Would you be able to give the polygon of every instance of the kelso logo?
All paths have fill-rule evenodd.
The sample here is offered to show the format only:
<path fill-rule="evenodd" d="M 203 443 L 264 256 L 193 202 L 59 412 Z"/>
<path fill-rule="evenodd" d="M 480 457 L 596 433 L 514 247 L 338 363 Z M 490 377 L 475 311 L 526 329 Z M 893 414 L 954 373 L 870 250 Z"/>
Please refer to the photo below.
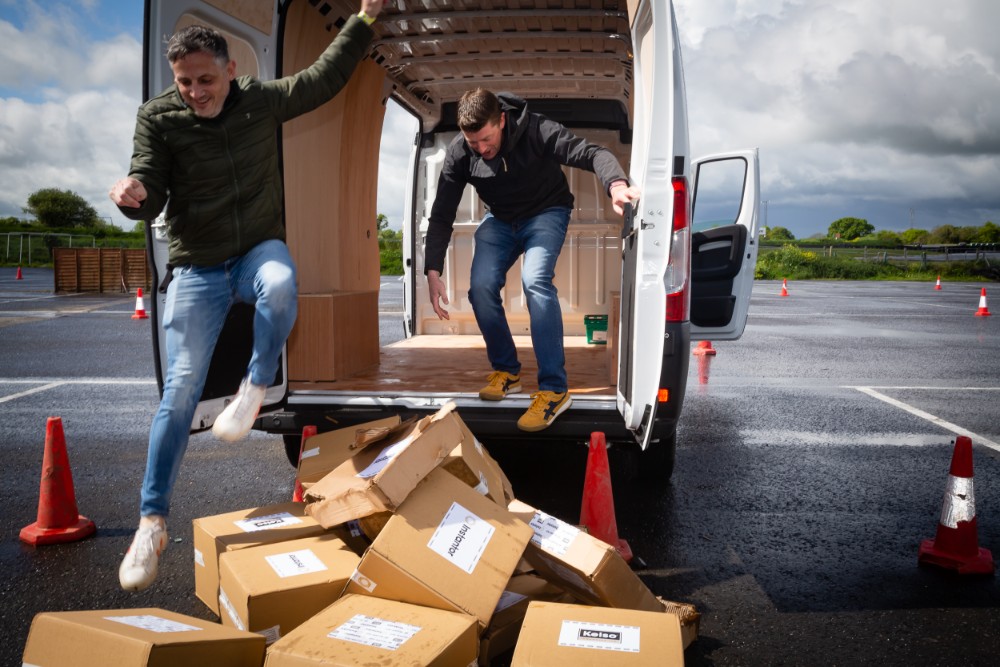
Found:
<path fill-rule="evenodd" d="M 619 643 L 622 641 L 622 633 L 610 631 L 585 628 L 580 628 L 578 632 L 578 639 L 596 640 Z"/>

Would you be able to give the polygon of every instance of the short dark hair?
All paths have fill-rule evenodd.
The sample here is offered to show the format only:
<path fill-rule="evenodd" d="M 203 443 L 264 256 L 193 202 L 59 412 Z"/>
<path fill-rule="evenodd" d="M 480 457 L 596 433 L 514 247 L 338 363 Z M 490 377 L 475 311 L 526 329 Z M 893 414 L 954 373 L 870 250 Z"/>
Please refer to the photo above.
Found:
<path fill-rule="evenodd" d="M 457 121 L 460 130 L 464 132 L 478 132 L 488 123 L 499 123 L 502 112 L 499 100 L 492 92 L 481 87 L 465 92 L 460 98 L 457 107 Z"/>
<path fill-rule="evenodd" d="M 168 41 L 166 56 L 171 64 L 193 53 L 200 52 L 208 53 L 221 64 L 228 64 L 230 60 L 227 41 L 217 30 L 201 25 L 191 25 L 176 32 Z"/>

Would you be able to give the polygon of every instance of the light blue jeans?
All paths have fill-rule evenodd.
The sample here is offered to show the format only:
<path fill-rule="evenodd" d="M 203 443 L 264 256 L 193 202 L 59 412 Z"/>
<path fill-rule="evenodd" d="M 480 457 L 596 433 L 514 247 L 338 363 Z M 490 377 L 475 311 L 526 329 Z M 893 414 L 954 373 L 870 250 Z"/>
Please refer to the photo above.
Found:
<path fill-rule="evenodd" d="M 141 494 L 140 515 L 168 515 L 171 495 L 181 462 L 187 446 L 194 413 L 203 390 L 215 346 L 231 306 L 238 301 L 255 305 L 252 354 L 248 369 L 253 384 L 268 385 L 275 379 L 281 351 L 297 315 L 296 271 L 287 247 L 283 241 L 269 240 L 259 244 L 244 255 L 210 267 L 184 266 L 173 268 L 173 278 L 168 287 L 162 321 L 165 333 L 167 366 L 161 402 L 151 427 L 146 467 Z"/>
<path fill-rule="evenodd" d="M 521 275 L 529 312 L 532 343 L 538 366 L 538 385 L 540 390 L 562 393 L 567 390 L 561 309 L 556 288 L 553 283 L 555 268 L 567 231 L 571 210 L 564 207 L 552 207 L 522 222 L 508 223 L 487 213 L 475 232 L 475 249 L 472 264 L 469 296 L 477 322 L 486 344 L 488 358 L 493 369 L 519 375 L 521 366 L 503 306 L 501 291 L 506 282 L 507 273 L 522 254 L 524 259 Z"/>

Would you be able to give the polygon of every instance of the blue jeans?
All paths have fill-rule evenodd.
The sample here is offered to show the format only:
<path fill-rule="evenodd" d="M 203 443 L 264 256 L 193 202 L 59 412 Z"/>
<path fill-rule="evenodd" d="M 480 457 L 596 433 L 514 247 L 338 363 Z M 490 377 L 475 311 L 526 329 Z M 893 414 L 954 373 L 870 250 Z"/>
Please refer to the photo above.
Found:
<path fill-rule="evenodd" d="M 469 296 L 479 328 L 484 338 L 492 369 L 519 375 L 521 367 L 502 302 L 501 291 L 505 284 L 508 271 L 523 253 L 524 259 L 521 275 L 529 312 L 532 343 L 538 366 L 538 385 L 540 390 L 562 393 L 567 390 L 561 309 L 556 288 L 553 283 L 555 268 L 567 231 L 571 210 L 564 207 L 552 207 L 531 218 L 510 224 L 487 213 L 475 232 L 475 248 L 471 272 Z"/>
<path fill-rule="evenodd" d="M 294 324 L 297 312 L 296 271 L 287 247 L 281 240 L 269 240 L 259 244 L 244 255 L 210 267 L 184 266 L 173 268 L 173 278 L 168 287 L 162 321 L 165 334 L 167 366 L 161 403 L 152 423 L 146 467 L 141 494 L 140 515 L 168 515 L 171 494 L 188 441 L 194 413 L 203 390 L 214 349 L 230 308 L 236 302 L 254 304 L 256 309 L 253 324 L 253 348 L 248 370 L 252 383 L 267 386 L 274 381 L 282 348 Z"/>

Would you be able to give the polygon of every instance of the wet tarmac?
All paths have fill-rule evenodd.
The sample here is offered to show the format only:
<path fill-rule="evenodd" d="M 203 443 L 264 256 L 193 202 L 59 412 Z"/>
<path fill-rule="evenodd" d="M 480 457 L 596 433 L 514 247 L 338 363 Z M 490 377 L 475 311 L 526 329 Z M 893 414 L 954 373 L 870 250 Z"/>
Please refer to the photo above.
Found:
<path fill-rule="evenodd" d="M 852 282 L 789 282 L 789 297 L 779 297 L 780 282 L 763 281 L 756 284 L 746 333 L 739 342 L 712 342 L 717 356 L 693 359 L 673 479 L 647 487 L 615 478 L 617 529 L 636 555 L 635 568 L 655 594 L 696 605 L 702 615 L 700 637 L 685 655 L 688 665 L 994 665 L 1000 652 L 1000 589 L 995 576 L 967 577 L 916 563 L 919 542 L 935 535 L 956 434 L 973 440 L 978 543 L 1000 555 L 1000 315 L 975 317 L 982 284 L 944 284 Z M 14 269 L 0 269 L 0 453 L 2 457 L 0 571 L 1 665 L 18 665 L 31 619 L 38 611 L 154 606 L 209 619 L 217 618 L 193 595 L 191 519 L 291 498 L 293 478 L 278 437 L 254 434 L 242 444 L 224 444 L 205 434 L 193 436 L 177 486 L 170 523 L 171 540 L 155 587 L 140 594 L 125 594 L 117 585 L 117 567 L 134 527 L 149 424 L 158 399 L 151 358 L 149 320 L 131 320 L 135 297 L 115 295 L 52 298 L 50 273 L 14 283 Z M 75 544 L 33 548 L 18 541 L 18 530 L 35 520 L 46 418 L 62 417 L 79 510 L 97 523 L 97 535 Z M 570 522 L 578 519 L 586 455 L 585 442 L 537 447 L 528 440 L 493 449 L 520 498 Z M 392 305 L 384 308 L 383 336 L 397 332 Z M 397 298 L 397 282 L 383 288 L 387 299 Z"/>

